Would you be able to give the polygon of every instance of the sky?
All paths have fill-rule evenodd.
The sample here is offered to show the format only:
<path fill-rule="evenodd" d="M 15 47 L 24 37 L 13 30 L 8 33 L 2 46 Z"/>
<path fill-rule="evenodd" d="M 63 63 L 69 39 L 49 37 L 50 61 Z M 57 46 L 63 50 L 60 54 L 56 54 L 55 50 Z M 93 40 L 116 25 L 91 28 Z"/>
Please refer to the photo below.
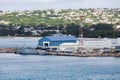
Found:
<path fill-rule="evenodd" d="M 21 10 L 36 10 L 51 9 L 72 9 L 87 8 L 120 8 L 120 0 L 0 0 L 0 10 L 4 11 L 8 11 Z"/>

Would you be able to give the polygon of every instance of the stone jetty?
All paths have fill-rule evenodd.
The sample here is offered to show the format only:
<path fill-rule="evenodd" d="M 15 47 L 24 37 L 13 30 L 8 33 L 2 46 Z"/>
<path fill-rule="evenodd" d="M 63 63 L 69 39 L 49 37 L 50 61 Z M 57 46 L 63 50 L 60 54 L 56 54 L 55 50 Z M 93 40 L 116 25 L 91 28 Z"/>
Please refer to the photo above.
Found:
<path fill-rule="evenodd" d="M 73 53 L 68 53 L 60 52 L 56 52 L 46 51 L 46 55 L 50 55 L 61 56 L 69 56 L 82 57 L 120 57 L 120 53 L 87 53 L 83 54 Z M 16 49 L 17 48 L 0 48 L 0 53 L 15 53 Z M 41 51 L 40 50 L 40 52 L 41 52 Z"/>
<path fill-rule="evenodd" d="M 0 48 L 0 53 L 15 53 L 15 50 L 17 49 L 13 48 Z"/>
<path fill-rule="evenodd" d="M 70 53 L 66 53 L 58 52 L 60 53 L 52 52 L 47 52 L 49 56 L 50 55 L 63 56 L 70 56 L 83 57 L 120 57 L 120 53 L 88 53 L 82 54 Z"/>

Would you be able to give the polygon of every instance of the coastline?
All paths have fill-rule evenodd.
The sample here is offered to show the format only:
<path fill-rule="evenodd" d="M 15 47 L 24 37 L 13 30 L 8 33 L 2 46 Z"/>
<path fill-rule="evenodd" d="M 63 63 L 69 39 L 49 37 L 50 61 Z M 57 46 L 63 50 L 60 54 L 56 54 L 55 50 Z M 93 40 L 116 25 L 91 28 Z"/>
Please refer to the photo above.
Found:
<path fill-rule="evenodd" d="M 0 53 L 15 53 L 16 48 L 0 48 Z"/>
<path fill-rule="evenodd" d="M 83 54 L 69 53 L 58 53 L 52 52 L 48 52 L 48 55 L 52 55 L 61 56 L 69 56 L 82 57 L 120 57 L 120 53 L 89 53 Z"/>
<path fill-rule="evenodd" d="M 62 56 L 68 56 L 81 57 L 120 57 L 120 53 L 90 53 L 82 54 L 70 53 L 56 52 L 46 52 L 47 54 L 45 55 L 49 55 Z M 10 53 L 15 54 L 16 48 L 0 48 L 0 54 L 4 53 L 8 54 L 6 53 Z"/>

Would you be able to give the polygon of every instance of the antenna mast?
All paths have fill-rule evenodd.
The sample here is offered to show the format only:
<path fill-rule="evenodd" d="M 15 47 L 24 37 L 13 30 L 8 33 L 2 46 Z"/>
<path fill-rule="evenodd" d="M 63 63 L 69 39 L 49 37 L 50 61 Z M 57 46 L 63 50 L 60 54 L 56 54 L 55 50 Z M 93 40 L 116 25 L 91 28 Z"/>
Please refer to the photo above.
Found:
<path fill-rule="evenodd" d="M 83 54 L 83 29 L 81 29 L 85 26 L 82 24 L 83 18 L 84 17 L 80 15 L 80 22 L 79 35 L 79 43 L 80 49 L 79 47 L 81 54 Z"/>

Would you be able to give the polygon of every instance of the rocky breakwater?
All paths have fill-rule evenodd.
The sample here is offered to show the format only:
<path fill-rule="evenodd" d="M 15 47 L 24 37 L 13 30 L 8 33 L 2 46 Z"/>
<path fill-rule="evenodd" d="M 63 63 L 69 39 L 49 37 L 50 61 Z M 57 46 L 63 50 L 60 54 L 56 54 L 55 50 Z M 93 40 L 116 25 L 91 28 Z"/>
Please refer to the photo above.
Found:
<path fill-rule="evenodd" d="M 69 53 L 57 52 L 59 53 L 53 52 L 48 52 L 47 51 L 48 55 L 52 55 L 63 56 L 70 56 L 83 57 L 120 57 L 120 53 L 91 53 L 79 54 L 73 53 Z"/>
<path fill-rule="evenodd" d="M 15 48 L 0 48 L 0 53 L 14 53 L 15 52 Z"/>

